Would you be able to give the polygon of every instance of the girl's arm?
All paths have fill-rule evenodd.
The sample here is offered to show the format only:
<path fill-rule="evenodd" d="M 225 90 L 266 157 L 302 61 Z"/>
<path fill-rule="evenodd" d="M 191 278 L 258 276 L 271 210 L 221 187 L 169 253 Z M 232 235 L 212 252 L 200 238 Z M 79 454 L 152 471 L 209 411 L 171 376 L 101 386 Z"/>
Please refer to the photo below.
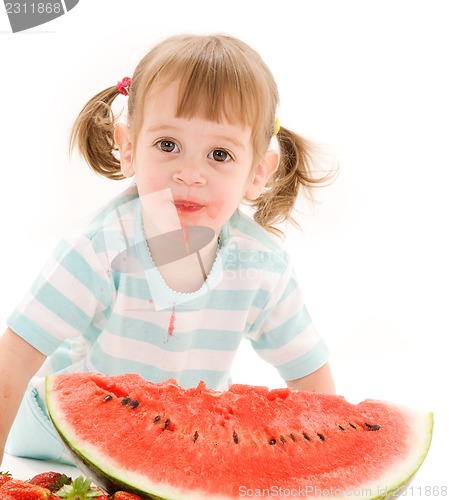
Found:
<path fill-rule="evenodd" d="M 4 448 L 8 434 L 16 415 L 28 383 L 32 377 L 40 367 L 45 360 L 46 356 L 37 350 L 8 328 L 0 338 L 0 465 L 3 458 Z"/>
<path fill-rule="evenodd" d="M 288 387 L 298 390 L 323 393 L 334 394 L 336 393 L 335 385 L 328 362 L 327 363 L 314 372 L 302 378 L 286 381 Z"/>

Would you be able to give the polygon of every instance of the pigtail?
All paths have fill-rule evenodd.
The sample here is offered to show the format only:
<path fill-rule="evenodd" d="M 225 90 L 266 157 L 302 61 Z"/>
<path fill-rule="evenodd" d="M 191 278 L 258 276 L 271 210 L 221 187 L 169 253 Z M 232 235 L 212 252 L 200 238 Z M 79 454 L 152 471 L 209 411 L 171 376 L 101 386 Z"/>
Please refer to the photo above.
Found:
<path fill-rule="evenodd" d="M 120 163 L 116 155 L 117 150 L 114 140 L 114 115 L 111 108 L 112 103 L 119 93 L 119 89 L 115 86 L 107 89 L 99 93 L 89 100 L 78 116 L 75 122 L 71 133 L 70 142 L 70 150 L 72 151 L 77 146 L 80 152 L 90 167 L 97 173 L 110 179 L 119 180 L 124 178 L 121 169 Z"/>
<path fill-rule="evenodd" d="M 330 180 L 333 174 L 329 172 L 322 176 L 317 175 L 313 167 L 316 150 L 314 145 L 302 137 L 287 129 L 280 127 L 277 136 L 280 152 L 280 163 L 267 185 L 266 191 L 260 195 L 254 203 L 255 209 L 254 218 L 257 222 L 268 230 L 276 234 L 282 234 L 281 230 L 275 226 L 288 222 L 298 225 L 292 214 L 297 198 L 302 190 L 309 198 L 313 198 L 313 188 Z"/>

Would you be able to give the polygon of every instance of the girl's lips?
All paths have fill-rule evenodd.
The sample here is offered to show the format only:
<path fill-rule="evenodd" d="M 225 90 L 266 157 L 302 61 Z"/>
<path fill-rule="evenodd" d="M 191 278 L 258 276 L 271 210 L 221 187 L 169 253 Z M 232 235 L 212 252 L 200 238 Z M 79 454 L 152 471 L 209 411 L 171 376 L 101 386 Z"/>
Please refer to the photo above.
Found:
<path fill-rule="evenodd" d="M 198 211 L 202 209 L 204 205 L 203 205 L 199 203 L 187 200 L 179 200 L 174 202 L 175 206 L 178 211 L 187 212 L 194 212 Z"/>

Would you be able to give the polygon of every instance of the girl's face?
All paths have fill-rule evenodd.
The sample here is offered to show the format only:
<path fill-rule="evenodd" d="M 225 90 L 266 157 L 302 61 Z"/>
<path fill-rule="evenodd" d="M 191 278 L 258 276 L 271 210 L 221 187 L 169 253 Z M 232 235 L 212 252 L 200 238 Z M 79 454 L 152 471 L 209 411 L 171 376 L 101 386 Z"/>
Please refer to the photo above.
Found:
<path fill-rule="evenodd" d="M 117 125 L 115 135 L 116 142 L 119 148 L 123 175 L 130 177 L 134 175 L 140 198 L 169 189 L 171 193 L 170 207 L 167 213 L 175 209 L 181 226 L 205 226 L 213 229 L 217 234 L 239 205 L 243 198 L 254 199 L 259 196 L 267 180 L 278 164 L 278 152 L 269 150 L 263 159 L 255 160 L 251 138 L 251 129 L 237 124 L 211 122 L 200 117 L 184 118 L 176 116 L 178 84 L 174 82 L 152 94 L 146 101 L 141 129 L 136 135 L 134 144 L 129 127 Z"/>

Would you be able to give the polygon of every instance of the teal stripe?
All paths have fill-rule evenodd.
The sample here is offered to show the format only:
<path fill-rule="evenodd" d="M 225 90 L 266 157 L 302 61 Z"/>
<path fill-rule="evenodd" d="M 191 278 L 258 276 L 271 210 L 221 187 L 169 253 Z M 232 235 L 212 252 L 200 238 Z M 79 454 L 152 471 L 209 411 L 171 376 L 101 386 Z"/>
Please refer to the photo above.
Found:
<path fill-rule="evenodd" d="M 214 290 L 197 298 L 196 306 L 201 309 L 205 308 L 221 310 L 237 311 L 248 310 L 249 307 L 254 307 L 262 309 L 268 301 L 271 295 L 270 291 L 264 289 L 250 290 Z"/>
<path fill-rule="evenodd" d="M 67 367 L 71 366 L 73 363 L 72 359 L 70 355 L 72 348 L 73 343 L 72 339 L 66 339 L 61 345 L 56 353 L 51 357 L 51 361 L 53 372 L 60 372 L 64 371 Z"/>
<path fill-rule="evenodd" d="M 290 294 L 296 290 L 295 280 L 292 277 L 288 282 L 283 293 L 282 294 L 280 299 L 273 305 L 267 309 L 264 307 L 267 305 L 268 301 L 272 294 L 270 293 L 265 296 L 266 300 L 263 304 L 259 306 L 262 310 L 256 320 L 254 324 L 248 324 L 245 330 L 249 336 L 254 332 L 262 329 L 264 324 L 267 320 L 272 314 L 276 314 L 276 310 L 279 306 L 284 300 L 291 300 L 289 298 Z M 298 313 L 300 315 L 304 314 L 308 314 L 306 310 L 304 310 L 304 306 Z M 301 304 L 297 304 L 293 303 L 290 307 L 296 308 Z M 309 319 L 305 315 L 304 320 Z"/>
<path fill-rule="evenodd" d="M 225 388 L 230 379 L 230 373 L 226 372 L 210 370 L 184 370 L 181 372 L 175 372 L 159 369 L 149 364 L 145 364 L 134 361 L 129 361 L 112 357 L 100 351 L 94 350 L 91 360 L 97 371 L 110 375 L 129 373 L 138 373 L 145 379 L 155 383 L 162 382 L 170 378 L 176 379 L 179 384 L 185 388 L 193 387 L 197 386 L 200 381 L 204 381 L 209 388 L 221 390 Z"/>
<path fill-rule="evenodd" d="M 96 341 L 96 340 L 101 333 L 102 331 L 98 326 L 92 323 L 91 323 L 88 328 L 86 332 L 82 336 L 87 339 L 91 344 Z M 106 319 L 110 315 L 111 311 L 109 308 L 106 312 L 108 312 L 105 315 Z"/>
<path fill-rule="evenodd" d="M 298 314 L 281 324 L 277 327 L 265 333 L 256 341 L 250 341 L 253 343 L 253 347 L 257 350 L 268 350 L 275 349 L 282 347 L 290 342 L 303 332 L 311 323 L 311 318 L 305 305 Z"/>
<path fill-rule="evenodd" d="M 151 298 L 150 290 L 146 279 L 140 278 L 115 271 L 113 271 L 113 279 L 116 283 L 116 287 L 120 292 L 129 297 L 135 299 L 140 299 L 148 302 Z"/>
<path fill-rule="evenodd" d="M 168 328 L 170 320 L 171 312 L 157 311 L 159 312 L 148 313 L 148 319 L 138 319 L 121 316 L 113 313 L 108 324 L 108 328 L 111 334 L 117 336 L 117 341 L 122 341 L 126 344 L 126 339 L 132 339 L 137 340 L 157 346 L 169 352 L 182 352 L 191 349 L 209 349 L 227 351 L 237 348 L 243 335 L 239 332 L 223 329 L 223 325 L 217 324 L 217 329 L 198 329 L 187 332 L 176 332 L 176 323 L 173 338 L 168 335 Z M 161 327 L 151 322 L 151 315 L 165 315 L 166 319 L 166 327 Z"/>
<path fill-rule="evenodd" d="M 58 317 L 65 322 L 82 333 L 91 321 L 91 317 L 87 315 L 75 304 L 48 282 L 42 284 L 36 292 L 35 299 L 51 311 Z"/>
<path fill-rule="evenodd" d="M 302 356 L 292 361 L 276 367 L 281 377 L 285 380 L 294 380 L 308 375 L 322 366 L 327 362 L 329 355 L 329 351 L 322 338 L 311 350 Z"/>
<path fill-rule="evenodd" d="M 47 331 L 30 319 L 16 311 L 8 317 L 7 322 L 8 325 L 13 331 L 38 350 L 47 356 L 51 355 L 59 346 L 61 342 L 60 340 L 49 335 Z"/>
<path fill-rule="evenodd" d="M 206 309 L 215 309 L 221 311 L 239 311 L 246 310 L 250 307 L 254 307 L 262 309 L 266 304 L 271 296 L 271 292 L 264 289 L 248 290 L 224 290 L 214 289 L 192 298 L 187 301 L 176 305 L 176 309 L 180 311 L 198 311 Z M 136 299 L 140 299 L 145 301 L 152 300 L 151 293 L 146 280 L 118 274 L 116 286 L 118 290 L 125 295 Z M 143 305 L 146 311 L 147 305 Z M 114 273 L 113 279 L 117 278 Z"/>
<path fill-rule="evenodd" d="M 295 276 L 294 273 L 293 273 L 288 282 L 286 286 L 284 291 L 279 300 L 279 303 L 281 303 L 286 299 L 287 299 L 292 292 L 297 291 L 298 287 L 297 281 Z"/>
<path fill-rule="evenodd" d="M 239 332 L 223 330 L 196 330 L 191 333 L 193 340 L 190 341 L 190 348 L 199 349 L 229 351 L 236 350 L 240 344 L 243 335 Z"/>
<path fill-rule="evenodd" d="M 94 297 L 104 305 L 107 305 L 110 300 L 110 282 L 101 277 L 97 271 L 98 270 L 93 269 L 87 260 L 83 256 L 79 254 L 77 250 L 69 246 L 66 241 L 62 243 L 59 254 L 61 254 L 58 260 L 62 266 L 87 288 L 89 289 Z"/>

